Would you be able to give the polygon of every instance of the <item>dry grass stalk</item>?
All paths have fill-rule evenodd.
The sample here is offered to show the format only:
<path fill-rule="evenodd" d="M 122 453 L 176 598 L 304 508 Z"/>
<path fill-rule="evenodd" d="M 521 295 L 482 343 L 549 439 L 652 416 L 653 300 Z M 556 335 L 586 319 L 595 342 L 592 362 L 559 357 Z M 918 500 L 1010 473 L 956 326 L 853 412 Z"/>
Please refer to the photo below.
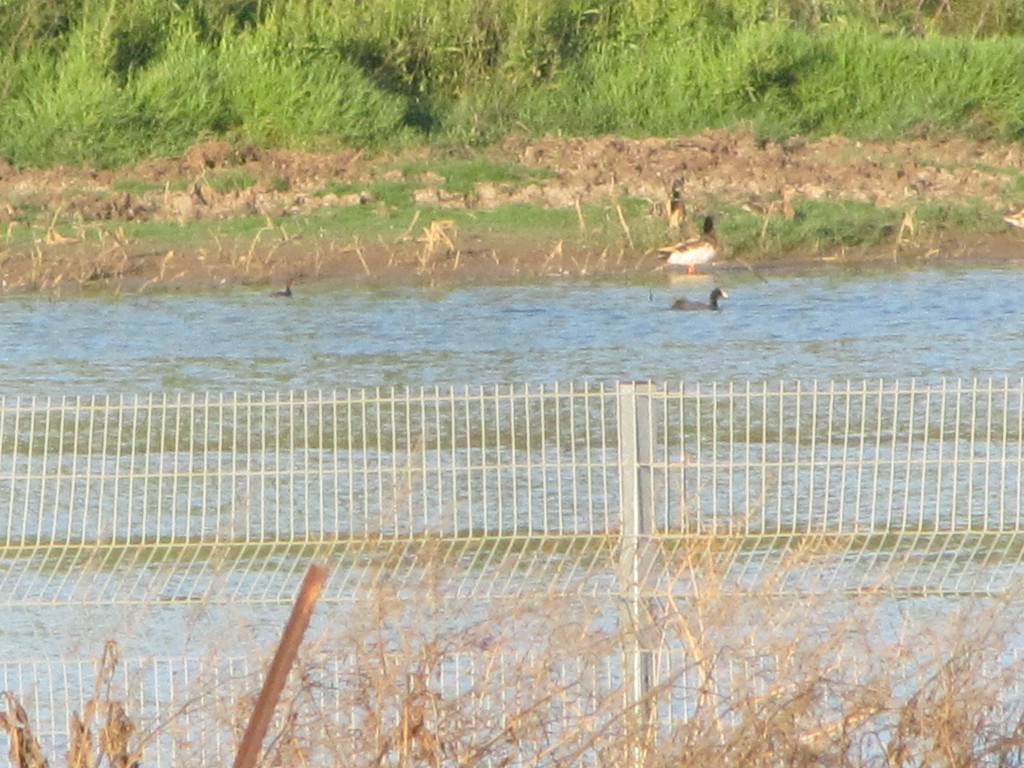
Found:
<path fill-rule="evenodd" d="M 394 242 L 396 244 L 408 241 L 412 239 L 411 235 L 421 215 L 421 211 L 417 209 L 414 214 L 407 228 Z"/>
<path fill-rule="evenodd" d="M 90 768 L 93 754 L 93 743 L 92 734 L 80 715 L 76 712 L 72 714 L 69 726 L 70 743 L 67 758 L 68 768 Z"/>
<path fill-rule="evenodd" d="M 553 271 L 551 267 L 552 261 L 556 259 L 561 263 L 563 256 L 563 240 L 558 240 L 545 259 L 542 269 L 545 272 L 549 272 Z M 560 266 L 558 271 L 561 271 Z"/>
<path fill-rule="evenodd" d="M 619 223 L 622 228 L 627 240 L 627 242 L 631 250 L 635 250 L 635 245 L 632 236 L 631 231 L 620 203 L 616 199 L 615 204 L 615 209 L 618 217 Z"/>
<path fill-rule="evenodd" d="M 986 601 L 897 605 L 883 590 L 858 596 L 793 591 L 792 579 L 846 552 L 823 537 L 779 553 L 752 578 L 738 562 L 751 552 L 740 537 L 690 537 L 681 542 L 665 536 L 652 555 L 642 606 L 647 616 L 629 625 L 604 601 L 588 601 L 584 592 L 559 594 L 545 575 L 563 553 L 534 552 L 528 546 L 474 556 L 473 542 L 441 537 L 422 546 L 394 551 L 366 576 L 364 598 L 339 607 L 330 627 L 308 647 L 288 685 L 263 764 L 390 768 L 486 765 L 608 766 L 759 768 L 976 768 L 1019 765 L 1024 751 L 1024 725 L 1013 705 L 1022 665 L 999 655 L 1014 642 L 1022 611 L 1016 594 Z M 132 764 L 134 730 L 106 692 L 116 656 L 107 650 L 93 702 L 73 724 L 70 766 Z M 640 647 L 652 662 L 653 684 L 640 702 L 622 688 L 623 648 Z M 522 586 L 522 590 L 487 601 L 469 601 L 454 596 L 471 579 Z M 205 716 L 250 710 L 238 691 L 216 690 Z M 596 555 L 591 565 L 595 580 L 605 579 L 608 563 Z M 102 714 L 107 724 L 95 731 L 91 721 Z M 41 768 L 46 763 L 14 763 L 19 768 Z M 636 716 L 641 709 L 660 715 L 657 719 Z"/>
<path fill-rule="evenodd" d="M 133 746 L 132 741 L 138 729 L 129 717 L 122 702 L 112 699 L 110 688 L 118 663 L 118 650 L 116 642 L 108 641 L 97 667 L 96 681 L 92 696 L 87 702 L 83 714 L 73 712 L 69 725 L 69 747 L 67 759 L 68 768 L 84 768 L 88 766 L 98 766 L 105 757 L 109 768 L 137 768 L 142 757 L 141 748 Z M 94 723 L 99 712 L 103 714 L 102 722 L 98 724 L 98 733 L 94 734 Z"/>
<path fill-rule="evenodd" d="M 457 235 L 457 226 L 455 220 L 434 220 L 427 226 L 423 228 L 422 235 L 418 240 L 423 246 L 417 255 L 418 271 L 423 272 L 432 268 L 439 256 L 448 256 L 457 252 L 454 240 Z"/>
<path fill-rule="evenodd" d="M 62 206 L 58 206 L 53 215 L 44 236 L 44 242 L 48 245 L 56 245 L 74 242 L 76 238 L 72 238 L 62 235 L 56 228 L 57 221 L 63 208 Z"/>
<path fill-rule="evenodd" d="M 577 214 L 578 224 L 581 233 L 585 233 L 587 230 L 586 222 L 582 208 L 580 198 L 577 196 L 574 201 L 575 210 Z"/>
<path fill-rule="evenodd" d="M 107 701 L 106 706 L 106 716 L 104 725 L 100 728 L 99 739 L 101 753 L 106 757 L 111 768 L 133 768 L 137 763 L 135 756 L 128 743 L 135 732 L 135 726 L 128 717 L 122 704 L 116 701 Z"/>
<path fill-rule="evenodd" d="M 741 593 L 728 581 L 728 552 L 709 549 L 678 569 L 678 581 L 687 584 L 684 603 L 676 592 L 666 596 L 659 624 L 667 633 L 661 645 L 671 647 L 681 640 L 687 664 L 662 680 L 651 695 L 663 703 L 682 687 L 690 688 L 691 713 L 660 738 L 649 765 L 792 766 L 974 766 L 1005 763 L 1007 757 L 1024 751 L 1024 730 L 1012 716 L 1007 722 L 1003 705 L 1019 671 L 1019 662 L 986 672 L 985 654 L 1010 645 L 1019 614 L 1012 598 L 999 599 L 984 614 L 965 604 L 954 619 L 937 624 L 928 615 L 898 636 L 885 626 L 892 601 L 881 591 L 854 599 L 837 595 L 806 595 L 796 601 L 784 598 L 787 579 L 802 557 L 809 561 L 823 552 L 817 543 L 805 554 L 800 547 L 781 559 L 778 572 L 766 572 L 760 583 Z"/>
<path fill-rule="evenodd" d="M 0 713 L 0 725 L 6 730 L 9 741 L 9 755 L 13 768 L 48 768 L 48 762 L 42 752 L 41 747 L 29 723 L 26 711 L 10 691 L 4 691 L 7 708 L 7 714 Z"/>
<path fill-rule="evenodd" d="M 160 261 L 160 267 L 155 275 L 137 288 L 140 294 L 152 285 L 162 285 L 168 281 L 184 277 L 185 273 L 183 270 L 173 275 L 167 274 L 167 269 L 171 262 L 177 254 L 172 250 L 164 254 Z"/>
<path fill-rule="evenodd" d="M 582 754 L 645 754 L 646 765 L 857 765 L 911 765 L 968 766 L 1003 763 L 1024 751 L 1024 730 L 1012 716 L 1007 721 L 1001 704 L 1020 669 L 1018 664 L 1009 664 L 993 675 L 982 664 L 986 652 L 1006 646 L 1017 622 L 1012 599 L 998 601 L 977 626 L 978 612 L 964 605 L 964 620 L 947 622 L 926 641 L 931 658 L 921 659 L 920 634 L 894 637 L 884 626 L 887 602 L 882 592 L 855 599 L 824 595 L 794 601 L 782 599 L 787 573 L 767 573 L 762 584 L 740 595 L 728 582 L 721 560 L 712 563 L 703 558 L 688 565 L 694 573 L 684 601 L 675 593 L 666 593 L 657 625 L 665 631 L 659 647 L 684 647 L 686 663 L 661 679 L 650 695 L 661 706 L 689 688 L 693 710 L 687 718 L 677 720 L 670 734 L 628 733 L 625 710 L 603 709 L 611 724 L 601 732 L 609 739 L 578 742 L 560 752 L 573 739 L 568 729 L 553 739 L 549 720 L 547 757 L 560 766 Z M 529 752 L 530 738 L 521 726 L 516 732 L 517 758 L 529 762 L 538 756 Z M 566 646 L 584 657 L 609 650 L 577 643 L 545 645 L 545 654 Z M 531 701 L 519 695 L 524 716 L 551 703 L 540 696 Z M 821 548 L 816 545 L 810 553 L 793 552 L 784 571 L 803 558 L 817 557 Z M 921 627 L 934 623 L 925 615 Z"/>
<path fill-rule="evenodd" d="M 359 259 L 365 273 L 365 274 L 370 275 L 371 271 L 366 259 L 362 248 L 357 237 L 353 242 L 353 248 L 356 254 Z"/>
<path fill-rule="evenodd" d="M 238 258 L 239 264 L 244 264 L 246 273 L 248 273 L 249 269 L 255 260 L 257 253 L 257 248 L 264 234 L 268 232 L 272 232 L 278 229 L 269 216 L 265 216 L 265 225 L 258 230 L 252 239 L 245 255 Z M 283 242 L 287 242 L 288 238 L 282 227 L 282 241 L 271 245 L 264 258 L 265 262 L 269 262 L 272 255 Z"/>
<path fill-rule="evenodd" d="M 913 211 L 905 211 L 901 219 L 900 225 L 894 240 L 892 256 L 895 261 L 899 254 L 905 246 L 914 246 L 915 224 L 913 216 Z"/>

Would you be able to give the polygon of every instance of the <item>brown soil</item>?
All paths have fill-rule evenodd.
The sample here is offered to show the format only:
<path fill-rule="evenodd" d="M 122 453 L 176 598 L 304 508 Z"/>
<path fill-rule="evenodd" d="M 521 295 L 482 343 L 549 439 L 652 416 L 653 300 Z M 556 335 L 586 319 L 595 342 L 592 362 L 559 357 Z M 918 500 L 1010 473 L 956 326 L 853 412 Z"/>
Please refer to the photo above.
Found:
<path fill-rule="evenodd" d="M 483 210 L 511 202 L 569 208 L 636 197 L 651 201 L 651 216 L 664 216 L 669 188 L 680 180 L 690 212 L 740 205 L 761 216 L 784 215 L 803 200 L 840 199 L 866 202 L 908 214 L 903 225 L 911 225 L 917 205 L 976 201 L 991 212 L 993 224 L 987 236 L 945 232 L 923 236 L 911 226 L 901 226 L 885 248 L 858 252 L 789 254 L 786 262 L 843 258 L 947 258 L 1024 257 L 1024 238 L 998 227 L 1012 197 L 1011 182 L 1024 167 L 1024 147 L 958 141 L 936 142 L 862 143 L 834 136 L 811 142 L 763 143 L 743 133 L 710 132 L 683 138 L 511 139 L 488 153 L 495 161 L 549 169 L 543 180 L 520 184 L 481 183 L 469 195 L 446 192 L 443 178 L 429 172 L 410 179 L 394 168 L 401 157 L 370 158 L 354 151 L 323 155 L 284 150 L 239 150 L 215 141 L 196 145 L 186 155 L 106 172 L 72 168 L 16 170 L 0 164 L 0 284 L 7 290 L 65 290 L 90 285 L 133 291 L 156 285 L 200 288 L 233 283 L 280 283 L 288 276 L 303 280 L 369 276 L 388 279 L 423 273 L 439 279 L 503 278 L 515 275 L 654 269 L 659 262 L 641 248 L 564 245 L 573 238 L 545 242 L 413 222 L 404 238 L 369 244 L 335 239 L 315 243 L 287 236 L 287 228 L 270 223 L 326 206 L 381 205 L 368 193 L 323 194 L 329 182 L 359 185 L 384 178 L 413 183 L 418 204 Z M 223 235 L 164 242 L 134 240 L 124 232 L 126 222 L 226 220 L 245 216 L 267 216 L 265 235 L 240 242 Z M 239 191 L 218 193 L 208 180 L 231 167 L 257 179 L 255 184 Z M 418 150 L 415 159 L 430 161 L 429 150 Z M 729 266 L 731 253 L 726 242 L 723 264 Z M 19 228 L 33 232 L 31 238 L 19 237 Z M 127 185 L 151 191 L 122 192 Z"/>

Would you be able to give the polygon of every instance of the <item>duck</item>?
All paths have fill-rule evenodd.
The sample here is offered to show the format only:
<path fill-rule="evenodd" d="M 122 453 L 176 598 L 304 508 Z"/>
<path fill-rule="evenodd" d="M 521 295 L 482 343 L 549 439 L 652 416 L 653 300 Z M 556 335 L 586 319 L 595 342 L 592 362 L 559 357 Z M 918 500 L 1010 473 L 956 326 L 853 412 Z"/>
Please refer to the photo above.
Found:
<path fill-rule="evenodd" d="M 684 180 L 680 178 L 675 181 L 671 188 L 667 209 L 667 220 L 668 226 L 671 231 L 677 231 L 685 219 L 686 213 L 685 201 L 682 193 Z"/>
<path fill-rule="evenodd" d="M 274 297 L 292 298 L 293 294 L 291 288 L 294 279 L 289 279 L 286 283 L 284 290 L 273 291 L 270 295 Z"/>
<path fill-rule="evenodd" d="M 703 232 L 701 236 L 658 248 L 658 252 L 667 262 L 667 266 L 685 266 L 688 274 L 695 274 L 697 265 L 709 263 L 717 256 L 718 242 L 714 230 L 713 216 L 706 216 L 703 225 Z"/>
<path fill-rule="evenodd" d="M 676 300 L 671 307 L 672 310 L 682 310 L 686 311 L 695 310 L 710 310 L 715 311 L 720 310 L 719 301 L 722 298 L 728 298 L 728 294 L 718 286 L 711 291 L 708 303 L 697 301 L 692 301 L 685 298 L 681 298 Z"/>
<path fill-rule="evenodd" d="M 1021 207 L 1003 217 L 1004 222 L 1012 226 L 1020 228 L 1024 228 L 1024 207 Z"/>

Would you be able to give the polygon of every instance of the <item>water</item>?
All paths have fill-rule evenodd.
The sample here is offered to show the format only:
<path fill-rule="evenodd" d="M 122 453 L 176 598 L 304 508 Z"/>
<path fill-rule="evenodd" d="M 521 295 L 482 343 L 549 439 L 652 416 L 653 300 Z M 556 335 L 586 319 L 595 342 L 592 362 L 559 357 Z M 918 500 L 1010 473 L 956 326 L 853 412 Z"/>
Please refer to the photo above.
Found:
<path fill-rule="evenodd" d="M 218 294 L 7 298 L 0 319 L 0 395 L 76 395 L 178 391 L 246 391 L 356 387 L 612 380 L 703 381 L 1020 377 L 1024 372 L 1024 271 L 1010 267 L 826 270 L 811 274 L 725 272 L 716 279 L 730 294 L 723 312 L 671 312 L 667 308 L 677 296 L 705 299 L 714 283 L 710 277 L 684 278 L 673 284 L 662 274 L 615 280 L 549 279 L 511 285 L 467 285 L 459 287 L 298 285 L 293 301 L 271 298 L 265 291 L 237 289 Z M 288 607 L 154 602 L 140 605 L 8 606 L 0 639 L 0 658 L 95 658 L 105 637 L 118 637 L 126 656 L 225 655 L 272 646 Z M 36 702 L 67 699 L 42 682 L 6 683 Z M 52 732 L 61 733 L 67 717 L 56 712 Z M 351 607 L 332 605 L 332 621 Z M 927 609 L 939 615 L 949 605 Z"/>
<path fill-rule="evenodd" d="M 705 299 L 713 284 L 710 277 L 685 278 L 672 285 L 661 274 L 630 281 L 555 279 L 508 285 L 361 287 L 299 285 L 293 301 L 271 298 L 263 291 L 239 289 L 217 294 L 64 298 L 8 297 L 0 323 L 0 394 L 82 394 L 181 391 L 244 391 L 507 382 L 595 381 L 636 379 L 706 381 L 801 379 L 923 378 L 1019 375 L 1024 369 L 1024 272 L 1015 267 L 987 268 L 828 270 L 812 275 L 722 273 L 716 280 L 731 293 L 722 312 L 671 312 L 666 309 L 677 296 Z"/>

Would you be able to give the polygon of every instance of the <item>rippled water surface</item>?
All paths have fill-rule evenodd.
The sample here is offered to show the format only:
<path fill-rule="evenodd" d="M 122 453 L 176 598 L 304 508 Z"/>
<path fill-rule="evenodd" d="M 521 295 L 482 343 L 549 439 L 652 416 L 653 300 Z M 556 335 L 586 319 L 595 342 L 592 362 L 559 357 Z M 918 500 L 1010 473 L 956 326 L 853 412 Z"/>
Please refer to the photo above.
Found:
<path fill-rule="evenodd" d="M 1004 267 L 839 270 L 827 269 L 811 274 L 724 272 L 713 278 L 730 293 L 723 312 L 674 312 L 667 309 L 678 296 L 705 299 L 715 283 L 711 277 L 670 279 L 655 273 L 631 280 L 552 279 L 512 285 L 467 285 L 458 287 L 297 285 L 294 300 L 271 298 L 265 290 L 238 289 L 203 295 L 137 295 L 65 298 L 7 297 L 0 318 L 0 395 L 76 395 L 189 391 L 244 391 L 390 386 L 627 380 L 696 381 L 988 378 L 1024 376 L 1024 269 Z M 117 636 L 127 654 L 237 653 L 238 634 L 256 648 L 273 642 L 288 606 L 174 603 L 157 596 L 149 605 L 31 605 L 9 607 L 0 636 L 0 654 L 10 658 L 68 655 L 95 656 L 104 638 Z M 146 582 L 147 563 L 116 576 Z M 231 638 L 220 638 L 216 627 L 238 626 Z M 62 578 L 59 562 L 39 578 Z M 23 566 L 11 559 L 6 565 L 14 574 Z M 96 579 L 113 578 L 100 566 Z"/>
<path fill-rule="evenodd" d="M 0 325 L 0 390 L 4 394 L 79 394 L 169 391 L 328 389 L 348 386 L 462 384 L 525 381 L 820 379 L 1017 375 L 1024 369 L 1024 270 L 1011 266 L 999 268 L 842 271 L 834 268 L 814 275 L 727 273 L 716 278 L 730 293 L 722 313 L 667 311 L 675 297 L 705 298 L 713 283 L 706 275 L 672 282 L 657 274 L 633 282 L 557 279 L 514 285 L 473 285 L 449 288 L 406 286 L 381 288 L 304 285 L 292 300 L 272 298 L 265 291 L 238 289 L 218 294 L 62 298 L 6 298 Z"/>

